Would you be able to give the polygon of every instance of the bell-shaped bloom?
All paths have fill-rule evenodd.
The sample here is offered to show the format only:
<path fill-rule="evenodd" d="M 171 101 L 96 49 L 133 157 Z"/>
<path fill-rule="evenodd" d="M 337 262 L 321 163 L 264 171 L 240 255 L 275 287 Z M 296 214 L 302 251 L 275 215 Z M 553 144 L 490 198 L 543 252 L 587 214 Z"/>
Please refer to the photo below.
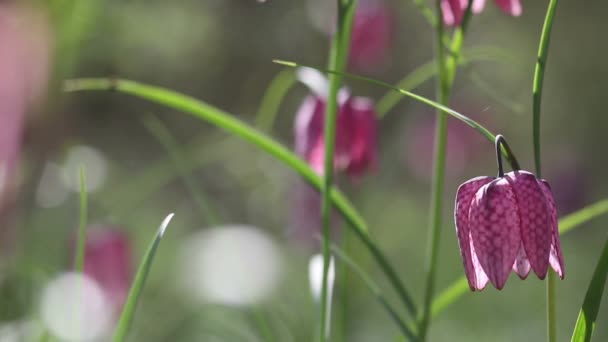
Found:
<path fill-rule="evenodd" d="M 125 233 L 116 229 L 110 229 L 106 227 L 92 227 L 88 230 L 85 244 L 84 267 L 84 273 L 98 283 L 103 290 L 116 312 L 120 312 L 128 294 L 131 285 L 132 273 L 132 262 L 131 249 L 129 239 Z"/>
<path fill-rule="evenodd" d="M 394 23 L 391 11 L 383 0 L 363 0 L 358 3 L 353 23 L 350 46 L 349 63 L 354 69 L 365 71 L 370 71 L 375 69 L 386 60 L 391 46 Z"/>
<path fill-rule="evenodd" d="M 460 25 L 469 2 L 468 0 L 442 0 L 441 4 L 444 23 L 448 26 L 456 26 Z M 495 0 L 496 5 L 504 12 L 512 16 L 520 16 L 522 12 L 521 0 Z M 483 11 L 486 0 L 472 0 L 473 2 L 471 9 L 473 13 L 477 14 Z"/>
<path fill-rule="evenodd" d="M 342 89 L 338 97 L 339 107 L 337 115 L 334 164 L 334 170 L 343 171 L 353 177 L 359 176 L 368 169 L 375 166 L 376 160 L 377 127 L 376 112 L 371 99 L 351 96 L 347 89 Z M 296 115 L 294 131 L 295 135 L 295 147 L 296 153 L 306 159 L 313 169 L 321 175 L 324 169 L 324 154 L 325 150 L 324 135 L 324 126 L 326 102 L 326 89 L 324 81 L 319 79 L 319 75 L 308 70 L 299 78 L 306 77 L 307 84 L 313 90 L 313 94 L 308 96 L 301 105 Z M 311 82 L 307 81 L 314 78 Z"/>
<path fill-rule="evenodd" d="M 482 290 L 489 280 L 498 290 L 503 288 L 511 271 L 516 272 L 522 279 L 526 278 L 531 269 L 543 280 L 546 275 L 549 265 L 556 271 L 560 278 L 564 278 L 564 267 L 558 231 L 557 213 L 551 188 L 547 182 L 526 171 L 519 170 L 505 174 L 503 177 L 477 177 L 466 182 L 459 187 L 456 197 L 455 213 L 456 229 L 465 271 L 471 290 Z"/>

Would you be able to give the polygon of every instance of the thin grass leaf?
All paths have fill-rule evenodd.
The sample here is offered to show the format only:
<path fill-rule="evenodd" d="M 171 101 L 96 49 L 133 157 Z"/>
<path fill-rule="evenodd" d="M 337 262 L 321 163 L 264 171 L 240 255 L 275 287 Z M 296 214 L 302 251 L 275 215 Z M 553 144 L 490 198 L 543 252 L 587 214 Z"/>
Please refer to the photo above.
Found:
<path fill-rule="evenodd" d="M 289 66 L 294 68 L 301 67 L 311 68 L 323 72 L 333 74 L 338 74 L 344 77 L 369 83 L 392 90 L 442 111 L 450 115 L 473 128 L 485 137 L 489 141 L 493 144 L 496 136 L 486 128 L 476 121 L 446 106 L 422 96 L 403 89 L 398 88 L 386 82 L 366 77 L 343 72 L 339 72 L 334 70 L 329 70 L 317 67 L 297 63 L 295 62 L 274 59 L 273 62 L 282 65 Z M 514 161 L 510 154 L 506 150 L 503 145 L 502 152 L 503 154 L 514 168 Z"/>
<path fill-rule="evenodd" d="M 595 327 L 601 301 L 608 274 L 608 238 L 604 245 L 601 256 L 596 266 L 593 276 L 586 293 L 585 298 L 576 323 L 571 340 L 573 342 L 590 342 Z"/>
<path fill-rule="evenodd" d="M 276 120 L 281 102 L 285 96 L 296 83 L 296 78 L 294 70 L 289 68 L 285 68 L 278 73 L 273 79 L 267 88 L 263 96 L 257 115 L 256 114 L 255 126 L 263 132 L 270 132 Z"/>
<path fill-rule="evenodd" d="M 130 290 L 115 331 L 112 341 L 115 342 L 122 342 L 126 340 L 135 312 L 138 301 L 145 284 L 147 277 L 149 271 L 157 249 L 166 229 L 174 215 L 172 212 L 163 220 L 154 239 L 151 243 L 140 265 Z"/>
<path fill-rule="evenodd" d="M 80 167 L 79 170 L 80 203 L 79 228 L 78 232 L 75 259 L 74 266 L 75 264 L 75 271 L 82 274 L 84 267 L 85 251 L 86 241 L 87 219 L 88 206 L 85 173 L 84 167 Z"/>
<path fill-rule="evenodd" d="M 568 215 L 560 219 L 558 224 L 560 233 L 562 235 L 567 233 L 587 222 L 601 215 L 608 213 L 608 199 L 604 199 Z M 434 298 L 432 306 L 432 316 L 435 316 L 439 314 L 463 295 L 469 292 L 469 287 L 466 279 L 464 276 L 454 282 Z"/>
<path fill-rule="evenodd" d="M 228 114 L 203 102 L 167 89 L 138 83 L 133 81 L 118 79 L 95 78 L 91 79 L 78 79 L 66 81 L 64 90 L 69 92 L 91 90 L 114 90 L 135 96 L 185 112 L 208 122 L 256 146 L 295 171 L 306 181 L 318 190 L 321 189 L 321 177 L 314 172 L 304 161 L 284 146 L 267 136 Z M 346 197 L 333 186 L 330 196 L 336 208 L 343 216 L 349 227 L 362 242 L 372 255 L 405 305 L 408 311 L 415 317 L 416 313 L 416 308 L 411 296 L 399 277 L 395 269 L 369 236 L 366 223 Z"/>

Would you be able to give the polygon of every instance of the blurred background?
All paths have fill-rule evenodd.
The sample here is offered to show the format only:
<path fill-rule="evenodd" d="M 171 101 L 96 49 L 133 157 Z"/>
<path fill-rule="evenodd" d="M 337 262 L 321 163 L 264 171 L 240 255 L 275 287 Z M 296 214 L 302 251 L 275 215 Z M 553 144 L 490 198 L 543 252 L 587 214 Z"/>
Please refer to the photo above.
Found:
<path fill-rule="evenodd" d="M 318 252 L 318 198 L 294 173 L 264 153 L 191 116 L 114 92 L 62 94 L 62 80 L 77 77 L 117 76 L 174 89 L 208 102 L 263 130 L 290 148 L 294 146 L 294 116 L 310 90 L 295 81 L 294 72 L 271 62 L 275 58 L 325 66 L 334 17 L 332 1 L 322 0 L 99 1 L 56 0 L 47 2 L 1 1 L 0 13 L 0 341 L 107 341 L 139 261 L 165 214 L 177 213 L 158 251 L 133 325 L 133 341 L 267 341 L 312 341 L 318 311 L 309 280 L 309 259 Z M 603 48 L 606 4 L 602 1 L 559 3 L 545 82 L 542 121 L 543 175 L 553 186 L 561 216 L 608 197 L 605 131 L 608 119 L 604 112 L 606 65 Z M 387 90 L 363 82 L 344 81 L 353 95 L 373 99 L 379 114 L 377 165 L 356 180 L 339 173 L 338 182 L 368 223 L 373 236 L 417 299 L 422 298 L 430 182 L 434 110 L 412 100 L 387 97 Z M 472 19 L 463 54 L 472 58 L 459 69 L 450 106 L 507 137 L 524 169 L 532 170 L 531 88 L 538 41 L 548 1 L 525 1 L 522 17 L 508 17 L 489 2 L 484 12 Z M 433 58 L 433 31 L 411 0 L 360 0 L 348 70 L 394 84 Z M 545 337 L 545 284 L 532 275 L 525 282 L 512 275 L 502 292 L 490 287 L 481 293 L 468 293 L 438 316 L 431 326 L 431 341 L 539 341 Z M 469 128 L 454 120 L 450 121 L 444 215 L 437 291 L 442 290 L 464 274 L 454 231 L 452 202 L 459 184 L 475 176 L 496 174 L 494 147 Z M 342 262 L 336 263 L 332 332 L 335 341 L 393 341 L 400 332 L 356 275 L 345 272 Z M 569 338 L 604 239 L 608 217 L 599 218 L 561 237 L 567 275 L 557 286 L 559 341 Z M 78 170 L 84 165 L 89 199 L 89 232 L 85 262 L 87 307 L 76 319 L 67 312 L 78 275 L 71 273 L 79 211 Z M 380 270 L 337 215 L 333 222 L 334 236 L 396 302 Z M 594 340 L 608 340 L 608 302 L 604 299 Z M 433 80 L 416 87 L 415 92 L 433 98 Z M 277 99 L 278 110 L 259 111 L 265 95 L 271 105 Z M 86 331 L 73 331 L 76 323 L 87 327 Z"/>

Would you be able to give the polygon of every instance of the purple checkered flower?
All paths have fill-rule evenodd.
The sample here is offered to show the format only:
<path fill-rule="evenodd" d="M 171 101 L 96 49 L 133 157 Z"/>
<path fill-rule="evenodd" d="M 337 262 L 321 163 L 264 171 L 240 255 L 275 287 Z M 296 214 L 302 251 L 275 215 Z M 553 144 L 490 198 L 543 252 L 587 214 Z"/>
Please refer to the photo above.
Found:
<path fill-rule="evenodd" d="M 505 139 L 501 136 L 497 136 L 497 146 L 499 165 L 499 177 L 477 177 L 466 182 L 459 187 L 456 197 L 455 213 L 456 229 L 465 271 L 471 290 L 482 290 L 490 281 L 498 290 L 503 288 L 511 271 L 515 272 L 524 280 L 532 269 L 541 280 L 545 278 L 549 265 L 556 271 L 560 278 L 564 278 L 564 267 L 558 231 L 557 212 L 551 188 L 545 180 L 538 179 L 530 172 L 518 170 L 503 175 L 500 148 Z"/>

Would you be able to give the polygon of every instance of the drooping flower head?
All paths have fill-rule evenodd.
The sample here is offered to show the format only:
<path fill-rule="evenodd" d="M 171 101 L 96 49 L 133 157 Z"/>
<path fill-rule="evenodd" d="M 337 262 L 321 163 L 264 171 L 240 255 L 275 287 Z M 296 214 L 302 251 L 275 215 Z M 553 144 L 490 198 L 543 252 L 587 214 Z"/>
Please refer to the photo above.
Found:
<path fill-rule="evenodd" d="M 350 49 L 348 57 L 348 65 L 355 70 L 366 72 L 379 71 L 389 60 L 389 56 L 393 41 L 396 24 L 394 13 L 387 0 L 359 0 L 354 16 L 351 34 Z M 337 7 L 333 1 L 321 0 L 307 0 L 307 7 L 310 21 L 315 28 L 329 39 L 335 34 L 338 16 Z"/>
<path fill-rule="evenodd" d="M 466 182 L 459 187 L 456 197 L 455 213 L 456 229 L 466 274 L 471 290 L 482 290 L 489 280 L 498 290 L 503 288 L 511 271 L 515 272 L 524 280 L 532 269 L 541 280 L 545 278 L 549 265 L 557 272 L 560 278 L 564 278 L 564 267 L 558 231 L 557 213 L 551 188 L 545 180 L 537 179 L 532 173 L 520 170 L 502 136 L 498 135 L 496 140 L 499 169 L 499 177 L 477 177 Z M 505 175 L 502 170 L 501 145 L 507 146 L 516 170 Z"/>
<path fill-rule="evenodd" d="M 334 171 L 342 171 L 353 177 L 359 176 L 364 172 L 376 164 L 376 149 L 377 131 L 376 114 L 373 103 L 370 99 L 352 96 L 347 89 L 342 89 L 339 94 L 339 107 L 337 117 L 334 167 Z M 324 167 L 324 154 L 325 148 L 323 128 L 324 124 L 327 88 L 327 82 L 323 76 L 311 69 L 299 69 L 299 79 L 311 88 L 313 93 L 306 98 L 296 114 L 294 132 L 295 130 L 295 147 L 296 153 L 305 158 L 315 171 L 322 175 Z"/>
<path fill-rule="evenodd" d="M 349 58 L 349 64 L 357 70 L 367 71 L 372 70 L 385 61 L 390 50 L 394 23 L 392 14 L 386 3 L 382 0 L 363 0 L 358 3 L 353 23 L 351 38 Z"/>
<path fill-rule="evenodd" d="M 130 243 L 126 234 L 119 230 L 98 226 L 88 229 L 85 245 L 84 266 L 84 273 L 96 281 L 109 299 L 116 312 L 120 312 L 128 294 L 131 285 L 132 271 L 132 260 Z"/>
<path fill-rule="evenodd" d="M 464 15 L 469 2 L 468 0 L 442 0 L 441 4 L 444 23 L 448 26 L 457 26 L 461 24 Z M 496 5 L 504 12 L 512 16 L 520 16 L 522 12 L 521 0 L 495 0 Z M 481 13 L 485 6 L 485 0 L 473 0 L 471 11 L 475 14 Z"/>

